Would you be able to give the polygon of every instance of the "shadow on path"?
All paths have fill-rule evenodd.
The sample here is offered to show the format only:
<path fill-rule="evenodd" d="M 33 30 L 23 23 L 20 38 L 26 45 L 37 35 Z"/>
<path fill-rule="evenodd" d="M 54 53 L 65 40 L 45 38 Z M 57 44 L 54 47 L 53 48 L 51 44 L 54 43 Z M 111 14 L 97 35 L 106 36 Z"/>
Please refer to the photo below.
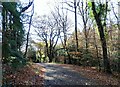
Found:
<path fill-rule="evenodd" d="M 62 85 L 60 86 L 67 85 L 72 85 L 70 86 L 75 85 L 73 86 L 77 85 L 75 86 L 80 85 L 96 85 L 98 84 L 94 81 L 84 77 L 81 75 L 79 75 L 81 74 L 77 72 L 73 70 L 72 70 L 68 67 L 60 66 L 59 64 L 47 63 L 37 63 L 39 64 L 45 68 L 46 70 L 44 84 L 45 87 L 48 87 L 49 85 L 49 87 L 57 85 Z"/>

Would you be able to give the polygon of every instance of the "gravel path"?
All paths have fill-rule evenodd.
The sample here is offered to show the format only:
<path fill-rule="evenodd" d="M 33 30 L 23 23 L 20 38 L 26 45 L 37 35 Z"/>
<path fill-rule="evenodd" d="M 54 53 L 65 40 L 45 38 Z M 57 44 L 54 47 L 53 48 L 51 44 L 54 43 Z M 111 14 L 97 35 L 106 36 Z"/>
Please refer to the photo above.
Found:
<path fill-rule="evenodd" d="M 57 85 L 61 86 L 59 85 L 63 86 L 64 85 L 72 85 L 70 86 L 75 85 L 73 86 L 77 85 L 75 86 L 84 85 L 96 85 L 98 84 L 94 81 L 84 77 L 77 72 L 73 70 L 72 70 L 68 67 L 58 65 L 60 64 L 46 63 L 38 63 L 46 69 L 44 84 L 45 87 L 49 87 Z"/>

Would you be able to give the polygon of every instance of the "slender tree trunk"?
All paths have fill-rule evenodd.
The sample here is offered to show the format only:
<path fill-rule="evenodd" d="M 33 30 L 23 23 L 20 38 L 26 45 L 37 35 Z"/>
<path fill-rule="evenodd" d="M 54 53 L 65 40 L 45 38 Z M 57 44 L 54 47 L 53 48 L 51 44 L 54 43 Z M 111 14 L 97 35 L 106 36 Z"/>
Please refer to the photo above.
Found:
<path fill-rule="evenodd" d="M 64 50 L 65 50 L 64 55 L 64 64 L 66 64 L 66 55 L 65 54 L 67 50 L 66 49 L 66 43 L 67 39 L 66 30 L 66 26 L 64 21 L 63 23 L 63 28 L 64 40 L 64 45 L 62 42 L 63 46 Z"/>
<path fill-rule="evenodd" d="M 29 27 L 27 35 L 27 39 L 25 51 L 24 56 L 26 59 L 26 55 L 28 50 L 27 51 L 28 48 L 29 36 L 31 24 L 31 22 L 29 23 Z M 30 20 L 31 21 L 31 17 Z"/>
<path fill-rule="evenodd" d="M 50 57 L 49 53 L 49 49 L 47 41 L 45 41 L 46 46 L 45 44 L 46 50 L 46 55 L 47 53 L 46 58 L 48 55 L 48 59 Z"/>
<path fill-rule="evenodd" d="M 64 44 L 61 37 L 60 37 L 62 44 L 63 48 L 66 50 L 68 58 L 68 64 L 71 64 L 72 63 L 70 55 L 67 47 L 65 47 L 65 42 Z M 67 63 L 65 58 L 64 63 Z"/>
<path fill-rule="evenodd" d="M 75 32 L 76 44 L 76 53 L 78 50 L 78 42 L 77 29 L 77 9 L 76 0 L 74 0 L 74 4 L 75 14 Z"/>
<path fill-rule="evenodd" d="M 41 64 L 42 53 L 41 48 L 40 51 L 40 62 Z"/>
<path fill-rule="evenodd" d="M 98 54 L 98 47 L 96 43 L 96 39 L 95 32 L 95 28 L 94 30 L 94 43 L 96 51 L 96 56 L 98 60 L 98 64 L 99 72 L 101 70 L 100 59 L 99 55 Z"/>
<path fill-rule="evenodd" d="M 27 54 L 28 48 L 29 36 L 30 31 L 31 27 L 32 19 L 34 12 L 34 4 L 33 6 L 33 11 L 30 17 L 29 26 L 29 28 L 27 34 L 27 39 L 25 51 L 24 55 L 25 59 Z"/>
<path fill-rule="evenodd" d="M 81 2 L 80 6 L 79 7 L 79 11 L 81 15 L 84 26 L 84 31 L 85 39 L 85 43 L 86 55 L 88 52 L 88 33 L 87 29 L 88 15 L 88 7 L 87 3 L 88 4 L 87 0 L 85 2 L 84 4 L 84 2 L 83 0 L 82 1 L 82 2 L 79 1 L 80 4 Z M 85 5 L 84 6 L 85 3 L 87 4 Z M 85 10 L 84 8 L 85 6 Z"/>
<path fill-rule="evenodd" d="M 5 49 L 3 47 L 5 47 L 6 40 L 5 42 L 6 38 L 5 40 L 5 29 L 6 31 L 5 27 L 6 29 L 5 24 L 5 9 L 3 7 L 2 12 L 2 19 L 3 17 L 2 23 L 2 59 L 4 56 L 6 60 L 5 51 Z M 5 61 L 4 60 L 4 62 L 5 62 Z"/>
<path fill-rule="evenodd" d="M 86 24 L 84 24 L 85 36 L 85 41 L 86 53 L 88 53 L 88 37 L 86 28 Z"/>
<path fill-rule="evenodd" d="M 118 47 L 118 73 L 120 74 L 120 13 L 118 13 L 118 18 L 117 22 L 118 20 L 117 26 L 118 24 L 118 43 L 117 41 Z M 120 12 L 120 0 L 118 3 L 118 12 Z M 120 75 L 119 75 L 119 76 L 120 76 Z"/>
<path fill-rule="evenodd" d="M 120 74 L 120 26 L 119 24 L 118 35 L 118 43 L 117 41 L 118 47 L 118 54 L 117 52 L 118 56 L 118 71 Z"/>

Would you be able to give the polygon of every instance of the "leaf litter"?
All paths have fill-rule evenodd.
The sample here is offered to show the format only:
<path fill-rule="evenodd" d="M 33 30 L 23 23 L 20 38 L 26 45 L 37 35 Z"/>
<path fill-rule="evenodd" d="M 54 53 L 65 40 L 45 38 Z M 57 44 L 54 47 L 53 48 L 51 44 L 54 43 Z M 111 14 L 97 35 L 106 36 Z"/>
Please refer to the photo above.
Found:
<path fill-rule="evenodd" d="M 29 86 L 36 85 L 43 86 L 43 82 L 45 69 L 41 66 L 37 64 L 33 63 L 31 63 L 15 71 L 13 71 L 13 70 L 10 66 L 4 65 L 3 66 L 4 73 L 3 74 L 3 82 L 1 83 L 5 84 L 10 85 L 8 84 L 15 85 L 31 85 Z"/>

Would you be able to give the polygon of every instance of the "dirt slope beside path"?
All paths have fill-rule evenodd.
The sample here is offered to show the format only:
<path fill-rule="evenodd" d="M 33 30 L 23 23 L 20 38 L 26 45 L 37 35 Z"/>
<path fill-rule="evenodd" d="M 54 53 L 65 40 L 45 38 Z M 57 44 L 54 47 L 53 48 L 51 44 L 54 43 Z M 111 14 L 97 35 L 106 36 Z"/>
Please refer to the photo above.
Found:
<path fill-rule="evenodd" d="M 74 70 L 70 69 L 70 67 L 64 66 L 60 66 L 59 64 L 45 63 L 46 64 L 41 63 L 40 65 L 44 67 L 46 70 L 44 83 L 45 87 L 57 85 L 97 85 L 99 84 L 95 81 L 84 77 L 85 76 L 80 75 L 80 73 L 79 73 Z"/>
<path fill-rule="evenodd" d="M 39 65 L 34 63 L 30 63 L 30 64 L 25 65 L 27 66 L 22 67 L 19 69 L 15 71 L 9 66 L 5 65 L 3 65 L 3 72 L 4 70 L 3 76 L 3 80 L 2 82 L 4 87 L 7 87 L 5 86 L 10 87 L 8 86 L 12 87 L 16 87 L 17 86 L 22 87 L 26 86 L 25 87 L 27 86 L 30 87 L 28 86 L 33 87 L 37 86 L 42 87 L 43 85 L 44 72 L 44 68 Z"/>

